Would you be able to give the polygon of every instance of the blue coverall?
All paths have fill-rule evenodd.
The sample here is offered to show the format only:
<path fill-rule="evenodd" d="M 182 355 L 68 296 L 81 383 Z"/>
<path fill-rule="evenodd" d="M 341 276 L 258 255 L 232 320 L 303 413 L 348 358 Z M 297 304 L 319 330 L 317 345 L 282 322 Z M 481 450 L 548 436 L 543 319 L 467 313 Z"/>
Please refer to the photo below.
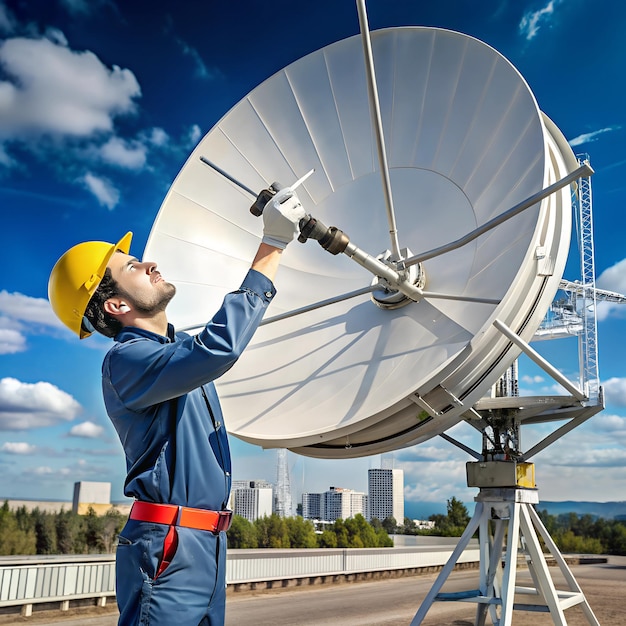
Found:
<path fill-rule="evenodd" d="M 127 461 L 126 495 L 146 502 L 173 504 L 211 510 L 224 510 L 227 506 L 231 483 L 231 461 L 227 435 L 218 398 L 212 382 L 227 371 L 236 361 L 252 337 L 275 291 L 272 282 L 261 273 L 250 269 L 239 290 L 227 295 L 220 310 L 196 337 L 174 332 L 170 325 L 167 337 L 134 327 L 125 327 L 115 338 L 115 344 L 105 357 L 103 365 L 103 390 L 106 409 L 118 433 Z M 121 626 L 216 626 L 224 623 L 225 595 L 226 535 L 176 526 L 178 542 L 175 553 L 164 571 L 156 575 L 162 560 L 164 540 L 171 527 L 129 519 L 120 535 L 116 561 L 116 590 Z"/>

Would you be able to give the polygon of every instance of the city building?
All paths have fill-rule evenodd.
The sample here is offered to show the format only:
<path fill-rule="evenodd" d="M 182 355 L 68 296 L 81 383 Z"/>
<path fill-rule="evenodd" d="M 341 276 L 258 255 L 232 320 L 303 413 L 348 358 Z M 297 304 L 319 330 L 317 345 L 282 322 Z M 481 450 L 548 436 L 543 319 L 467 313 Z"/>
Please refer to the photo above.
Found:
<path fill-rule="evenodd" d="M 258 519 L 272 514 L 274 498 L 272 485 L 266 481 L 262 480 L 254 480 L 250 481 L 233 481 L 231 496 L 231 507 L 234 513 L 252 522 Z"/>
<path fill-rule="evenodd" d="M 83 515 L 87 513 L 91 507 L 97 514 L 105 514 L 111 507 L 110 497 L 111 493 L 111 482 L 101 482 L 81 481 L 74 483 L 74 488 L 72 510 L 76 513 Z"/>
<path fill-rule="evenodd" d="M 328 491 L 321 493 L 304 493 L 302 496 L 302 507 L 304 519 L 319 520 L 330 522 L 340 519 L 346 519 L 351 518 L 359 514 L 365 516 L 367 508 L 367 497 L 365 493 L 355 491 L 350 489 L 331 486 Z"/>
<path fill-rule="evenodd" d="M 322 493 L 302 493 L 302 516 L 304 519 L 315 520 L 322 520 L 322 505 L 321 503 Z"/>
<path fill-rule="evenodd" d="M 381 521 L 392 516 L 398 524 L 404 523 L 404 489 L 403 470 L 397 469 L 369 469 L 368 474 L 368 506 L 367 519 L 370 521 L 375 518 Z"/>

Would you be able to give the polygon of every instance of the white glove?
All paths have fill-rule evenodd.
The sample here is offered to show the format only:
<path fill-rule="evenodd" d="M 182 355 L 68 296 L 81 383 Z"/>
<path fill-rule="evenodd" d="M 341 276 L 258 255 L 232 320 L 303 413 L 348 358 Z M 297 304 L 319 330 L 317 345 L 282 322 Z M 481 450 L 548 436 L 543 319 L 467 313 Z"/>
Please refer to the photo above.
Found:
<path fill-rule="evenodd" d="M 277 248 L 284 249 L 299 233 L 299 221 L 307 215 L 295 192 L 287 187 L 275 193 L 272 199 L 268 201 L 263 210 L 263 219 L 264 225 L 262 242 Z"/>

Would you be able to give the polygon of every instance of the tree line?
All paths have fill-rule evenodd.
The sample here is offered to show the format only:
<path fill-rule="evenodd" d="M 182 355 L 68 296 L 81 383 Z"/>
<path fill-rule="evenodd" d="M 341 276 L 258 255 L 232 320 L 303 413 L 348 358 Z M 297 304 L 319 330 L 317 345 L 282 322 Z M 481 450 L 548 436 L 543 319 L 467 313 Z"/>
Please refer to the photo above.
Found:
<path fill-rule="evenodd" d="M 562 553 L 603 554 L 626 555 L 626 520 L 597 518 L 589 514 L 579 515 L 575 513 L 552 515 L 544 509 L 537 512 L 548 533 Z M 434 529 L 418 529 L 413 520 L 405 518 L 403 525 L 396 526 L 396 530 L 390 530 L 390 520 L 383 522 L 389 531 L 401 534 L 446 536 L 460 536 L 471 519 L 466 506 L 453 496 L 447 503 L 447 514 L 430 515 L 429 520 L 434 522 Z"/>
<path fill-rule="evenodd" d="M 56 513 L 45 512 L 37 508 L 29 511 L 23 506 L 13 510 L 9 509 L 7 500 L 0 509 L 0 555 L 26 555 L 112 553 L 116 544 L 117 536 L 125 524 L 127 517 L 114 509 L 109 510 L 104 516 L 98 516 L 92 508 L 86 515 L 79 515 L 69 510 Z"/>
<path fill-rule="evenodd" d="M 393 542 L 378 519 L 368 523 L 361 514 L 345 520 L 339 519 L 328 525 L 320 532 L 316 532 L 315 526 L 311 520 L 306 520 L 299 516 L 286 518 L 273 514 L 251 522 L 242 517 L 235 515 L 230 529 L 227 534 L 229 548 L 350 548 L 393 547 Z"/>
<path fill-rule="evenodd" d="M 6 500 L 0 509 L 0 555 L 96 554 L 111 553 L 115 551 L 117 537 L 128 517 L 111 508 L 105 515 L 99 516 L 91 508 L 85 516 L 63 510 L 57 513 L 44 512 L 37 508 L 30 510 L 23 506 L 11 511 Z M 326 528 L 319 534 L 310 520 L 305 520 L 301 517 L 283 518 L 275 514 L 250 522 L 245 518 L 235 515 L 230 529 L 227 534 L 229 548 L 289 548 L 344 547 L 349 548 L 393 546 L 393 542 L 378 520 L 368 523 L 362 515 L 346 520 L 338 520 Z"/>
<path fill-rule="evenodd" d="M 433 529 L 418 529 L 413 519 L 405 518 L 403 524 L 398 524 L 393 517 L 380 521 L 374 518 L 370 523 L 361 515 L 327 524 L 319 533 L 312 522 L 301 517 L 282 518 L 275 514 L 251 522 L 236 514 L 227 535 L 229 548 L 352 548 L 389 547 L 394 544 L 389 535 L 394 533 L 414 535 L 461 536 L 470 519 L 467 508 L 453 496 L 447 503 L 447 513 L 431 515 L 429 519 L 435 523 Z M 11 510 L 6 500 L 0 508 L 0 555 L 93 554 L 114 553 L 118 536 L 128 517 L 111 508 L 104 516 L 97 515 L 91 508 L 85 516 L 64 510 L 54 513 L 23 507 Z M 588 515 L 567 514 L 551 515 L 545 510 L 540 510 L 539 515 L 549 534 L 563 553 L 607 554 L 626 555 L 626 520 L 609 520 Z"/>

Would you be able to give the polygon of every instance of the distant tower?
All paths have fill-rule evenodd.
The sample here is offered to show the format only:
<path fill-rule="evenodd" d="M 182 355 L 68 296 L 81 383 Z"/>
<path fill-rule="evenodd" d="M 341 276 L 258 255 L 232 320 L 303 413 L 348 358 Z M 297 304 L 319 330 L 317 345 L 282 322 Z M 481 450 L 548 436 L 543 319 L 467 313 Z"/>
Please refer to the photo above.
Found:
<path fill-rule="evenodd" d="M 368 520 L 375 518 L 381 521 L 389 517 L 394 517 L 398 524 L 404 523 L 404 481 L 403 470 L 399 469 L 368 469 Z"/>
<path fill-rule="evenodd" d="M 287 459 L 287 449 L 277 449 L 277 481 L 275 499 L 275 513 L 281 517 L 292 517 L 293 513 L 289 473 Z"/>

